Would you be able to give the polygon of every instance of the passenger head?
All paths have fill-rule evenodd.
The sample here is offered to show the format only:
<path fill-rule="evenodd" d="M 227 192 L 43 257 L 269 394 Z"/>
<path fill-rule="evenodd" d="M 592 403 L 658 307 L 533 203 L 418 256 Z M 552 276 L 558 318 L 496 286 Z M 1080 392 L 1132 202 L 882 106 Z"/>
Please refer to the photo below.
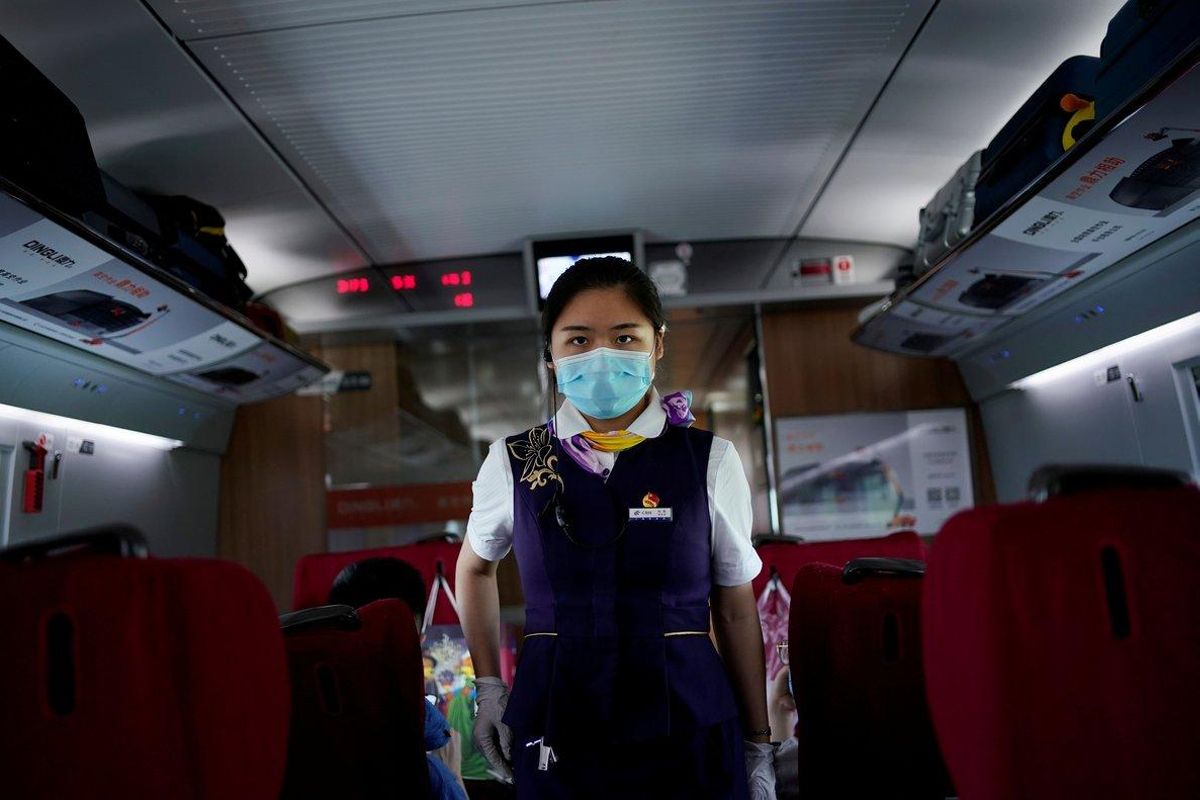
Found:
<path fill-rule="evenodd" d="M 373 557 L 349 564 L 337 576 L 330 591 L 329 600 L 330 604 L 343 604 L 358 608 L 380 599 L 399 599 L 404 601 L 412 611 L 419 625 L 424 616 L 427 602 L 427 595 L 424 581 L 417 569 L 404 561 L 389 557 Z"/>
<path fill-rule="evenodd" d="M 662 306 L 656 287 L 649 277 L 629 261 L 615 257 L 581 259 L 567 270 L 554 284 L 547 298 L 542 318 L 546 361 L 584 353 L 599 347 L 652 353 L 652 365 L 662 357 L 666 323 Z"/>

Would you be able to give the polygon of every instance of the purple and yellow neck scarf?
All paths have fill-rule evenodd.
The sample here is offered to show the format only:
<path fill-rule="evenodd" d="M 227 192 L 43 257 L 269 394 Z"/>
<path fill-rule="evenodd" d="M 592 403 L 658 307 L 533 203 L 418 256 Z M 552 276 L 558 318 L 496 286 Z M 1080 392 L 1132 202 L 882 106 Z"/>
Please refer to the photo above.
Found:
<path fill-rule="evenodd" d="M 562 447 L 581 468 L 595 475 L 603 476 L 605 468 L 596 453 L 619 453 L 632 448 L 644 442 L 646 437 L 624 430 L 607 433 L 599 433 L 589 430 L 561 440 Z M 690 409 L 691 392 L 676 392 L 659 398 L 669 426 L 689 427 L 696 421 Z M 551 435 L 556 435 L 554 423 L 552 418 L 549 423 Z"/>

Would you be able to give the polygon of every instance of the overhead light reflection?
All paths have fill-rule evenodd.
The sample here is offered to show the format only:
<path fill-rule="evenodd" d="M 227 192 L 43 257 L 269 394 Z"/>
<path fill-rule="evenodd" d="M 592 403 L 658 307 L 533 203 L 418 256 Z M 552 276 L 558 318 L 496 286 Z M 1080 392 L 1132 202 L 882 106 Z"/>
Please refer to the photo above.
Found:
<path fill-rule="evenodd" d="M 65 428 L 72 434 L 90 436 L 163 450 L 171 450 L 184 446 L 182 441 L 117 427 L 85 421 L 8 405 L 0 404 L 0 417 L 49 428 Z"/>
<path fill-rule="evenodd" d="M 1029 389 L 1041 387 L 1082 371 L 1089 371 L 1105 366 L 1133 352 L 1157 345 L 1200 328 L 1200 313 L 1195 313 L 1104 347 L 1030 375 L 1010 384 L 1011 389 Z"/>

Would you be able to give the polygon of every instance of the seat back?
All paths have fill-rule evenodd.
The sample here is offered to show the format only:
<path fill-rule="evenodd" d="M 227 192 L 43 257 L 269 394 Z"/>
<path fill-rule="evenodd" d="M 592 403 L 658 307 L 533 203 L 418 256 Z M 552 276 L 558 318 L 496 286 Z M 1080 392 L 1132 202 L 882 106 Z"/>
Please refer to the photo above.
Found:
<path fill-rule="evenodd" d="M 1043 502 L 981 508 L 952 517 L 941 532 L 932 551 L 924 603 L 926 679 L 933 718 L 954 780 L 964 798 L 1200 797 L 1200 694 L 1195 687 L 1200 671 L 1200 493 L 1193 487 L 1111 490 L 1056 497 Z"/>
<path fill-rule="evenodd" d="M 290 703 L 282 639 L 277 628 L 274 604 L 262 583 L 240 566 L 215 560 L 144 558 L 144 540 L 131 531 L 111 531 L 27 545 L 0 553 L 0 655 L 0 753 L 5 753 L 4 795 L 14 797 L 95 797 L 260 798 L 276 796 L 282 784 Z"/>
<path fill-rule="evenodd" d="M 800 789 L 803 797 L 868 797 L 945 798 L 947 781 L 925 702 L 920 637 L 920 601 L 924 563 L 915 559 L 865 558 L 852 560 L 843 567 L 811 562 L 798 570 L 793 586 L 789 632 L 792 679 L 799 720 L 797 728 Z"/>
<path fill-rule="evenodd" d="M 449 542 L 439 539 L 411 545 L 332 553 L 311 554 L 303 557 L 297 562 L 294 579 L 293 609 L 300 609 L 321 606 L 328 603 L 330 590 L 337 576 L 343 568 L 355 562 L 374 557 L 392 557 L 408 562 L 420 572 L 429 591 L 440 567 L 453 589 L 455 578 L 455 567 L 462 544 L 458 542 Z M 439 597 L 432 624 L 453 624 L 458 622 L 450 605 L 443 592 Z"/>
<path fill-rule="evenodd" d="M 761 542 L 756 548 L 763 563 L 763 568 L 753 582 L 755 596 L 760 595 L 773 572 L 777 572 L 784 586 L 791 586 L 797 572 L 801 566 L 811 563 L 823 563 L 840 567 L 853 558 L 871 556 L 924 559 L 925 549 L 918 535 L 912 531 L 901 531 L 882 537 L 814 542 L 776 539 Z"/>
<path fill-rule="evenodd" d="M 347 799 L 425 797 L 429 789 L 423 738 L 424 720 L 423 675 L 419 639 L 411 611 L 401 600 L 379 600 L 356 611 L 348 606 L 331 606 L 294 612 L 281 618 L 291 677 L 293 710 L 284 798 Z"/>

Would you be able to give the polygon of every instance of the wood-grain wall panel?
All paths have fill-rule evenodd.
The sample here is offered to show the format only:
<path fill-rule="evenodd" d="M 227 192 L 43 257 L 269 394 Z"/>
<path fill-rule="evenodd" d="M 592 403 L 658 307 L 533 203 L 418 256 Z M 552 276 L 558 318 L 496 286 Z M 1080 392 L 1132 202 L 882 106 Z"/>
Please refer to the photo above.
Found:
<path fill-rule="evenodd" d="M 243 564 L 265 582 L 281 611 L 291 608 L 293 568 L 299 556 L 326 550 L 325 504 L 325 465 L 322 426 L 322 398 L 291 396 L 239 408 L 230 442 L 221 464 L 218 556 Z"/>
<path fill-rule="evenodd" d="M 398 437 L 399 424 L 396 412 L 399 404 L 396 376 L 396 347 L 392 341 L 323 346 L 318 349 L 320 357 L 335 369 L 349 371 L 368 371 L 372 376 L 371 390 L 336 394 L 329 398 L 329 412 L 334 429 L 359 426 L 368 421 L 378 421 L 393 426 Z"/>
<path fill-rule="evenodd" d="M 334 486 L 353 484 L 392 484 L 395 469 L 394 452 L 401 437 L 397 375 L 397 351 L 393 341 L 323 346 L 317 349 L 320 357 L 334 369 L 349 371 L 367 371 L 373 376 L 370 390 L 334 394 L 326 400 L 326 467 Z"/>

